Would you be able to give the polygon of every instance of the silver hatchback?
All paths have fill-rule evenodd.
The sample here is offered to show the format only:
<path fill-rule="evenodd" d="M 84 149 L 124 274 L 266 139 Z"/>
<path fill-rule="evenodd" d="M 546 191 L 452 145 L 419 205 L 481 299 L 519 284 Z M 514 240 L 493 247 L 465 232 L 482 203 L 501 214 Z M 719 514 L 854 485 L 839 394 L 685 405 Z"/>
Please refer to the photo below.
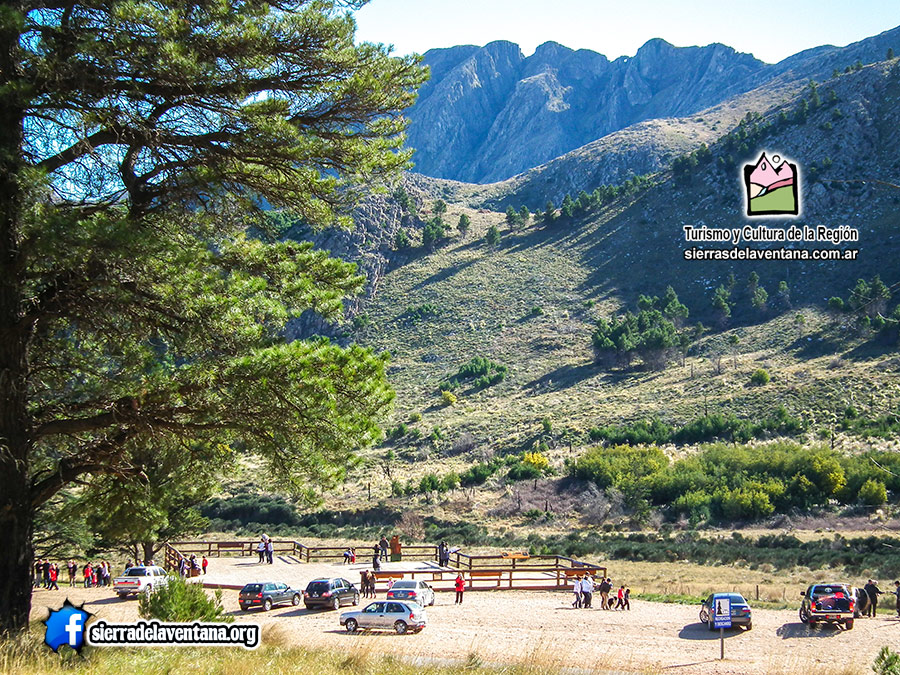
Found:
<path fill-rule="evenodd" d="M 398 634 L 404 634 L 408 632 L 419 633 L 427 624 L 425 609 L 421 606 L 414 602 L 389 600 L 373 602 L 361 610 L 346 612 L 340 616 L 340 625 L 344 626 L 347 631 L 352 633 L 361 630 L 377 629 L 384 630 L 393 630 Z"/>

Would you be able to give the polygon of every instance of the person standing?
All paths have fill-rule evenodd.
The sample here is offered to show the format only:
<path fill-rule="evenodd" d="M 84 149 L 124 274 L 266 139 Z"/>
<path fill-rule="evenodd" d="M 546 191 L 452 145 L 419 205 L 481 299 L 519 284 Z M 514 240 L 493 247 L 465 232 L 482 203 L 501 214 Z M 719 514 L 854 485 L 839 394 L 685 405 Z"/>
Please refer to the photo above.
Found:
<path fill-rule="evenodd" d="M 44 559 L 42 563 L 43 583 L 44 588 L 50 588 L 50 574 L 51 564 L 49 559 Z"/>
<path fill-rule="evenodd" d="M 896 603 L 895 605 L 898 617 L 900 617 L 900 580 L 894 581 L 895 590 L 892 594 L 896 596 Z"/>
<path fill-rule="evenodd" d="M 462 573 L 458 573 L 458 574 L 455 580 L 455 592 L 456 590 L 455 604 L 462 604 L 463 600 L 463 595 L 465 588 L 465 582 Z"/>
<path fill-rule="evenodd" d="M 257 551 L 259 559 L 259 564 L 263 564 L 265 562 L 266 548 L 266 544 L 265 540 L 261 538 L 257 546 Z"/>
<path fill-rule="evenodd" d="M 369 574 L 368 570 L 364 569 L 360 573 L 360 586 L 363 592 L 363 598 L 369 598 L 368 592 Z"/>
<path fill-rule="evenodd" d="M 599 591 L 601 596 L 601 609 L 607 610 L 610 609 L 609 593 L 612 587 L 611 578 L 607 578 L 602 580 L 599 587 Z"/>
<path fill-rule="evenodd" d="M 630 588 L 626 588 L 624 592 L 624 609 L 630 611 Z"/>
<path fill-rule="evenodd" d="M 84 566 L 83 570 L 84 586 L 86 588 L 91 588 L 92 575 L 93 575 L 91 563 L 87 562 Z"/>
<path fill-rule="evenodd" d="M 576 575 L 573 582 L 573 593 L 574 597 L 572 605 L 575 608 L 581 608 L 582 604 L 582 583 L 580 575 Z"/>
<path fill-rule="evenodd" d="M 582 581 L 582 604 L 583 608 L 591 608 L 592 597 L 594 590 L 594 581 L 590 574 L 591 573 L 586 573 Z"/>
<path fill-rule="evenodd" d="M 272 540 L 268 539 L 266 543 L 266 552 L 267 560 L 268 564 L 273 564 L 274 556 L 274 545 Z"/>
<path fill-rule="evenodd" d="M 623 609 L 625 608 L 624 595 L 625 588 L 622 584 L 617 591 L 617 601 L 615 607 L 616 610 Z"/>
<path fill-rule="evenodd" d="M 869 597 L 870 602 L 866 610 L 866 616 L 871 617 L 875 617 L 877 614 L 878 595 L 884 593 L 878 588 L 877 581 L 869 579 L 864 589 Z"/>
<path fill-rule="evenodd" d="M 202 557 L 202 564 L 201 562 L 202 571 L 203 575 L 206 575 L 209 562 L 205 555 L 203 556 Z"/>
<path fill-rule="evenodd" d="M 383 534 L 380 540 L 378 545 L 380 549 L 381 559 L 383 561 L 388 561 L 388 553 L 389 543 L 385 535 Z"/>
<path fill-rule="evenodd" d="M 70 587 L 75 587 L 75 579 L 76 575 L 77 567 L 74 561 L 70 559 L 67 563 L 67 569 L 69 580 Z"/>

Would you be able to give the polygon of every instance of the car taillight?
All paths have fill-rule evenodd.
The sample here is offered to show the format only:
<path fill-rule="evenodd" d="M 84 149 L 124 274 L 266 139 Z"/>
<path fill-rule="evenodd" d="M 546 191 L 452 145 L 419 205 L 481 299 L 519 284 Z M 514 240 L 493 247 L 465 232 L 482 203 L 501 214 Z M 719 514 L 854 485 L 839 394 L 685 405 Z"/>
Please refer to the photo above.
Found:
<path fill-rule="evenodd" d="M 386 597 L 391 598 L 389 597 L 394 597 L 394 595 L 393 591 L 389 591 L 386 596 Z"/>
<path fill-rule="evenodd" d="M 331 596 L 331 592 L 329 591 L 327 591 L 322 594 L 322 597 L 329 597 Z"/>
<path fill-rule="evenodd" d="M 853 610 L 854 608 L 855 600 L 850 598 L 849 605 L 850 610 Z"/>
<path fill-rule="evenodd" d="M 309 593 L 307 591 L 303 591 L 303 597 L 309 597 Z"/>
<path fill-rule="evenodd" d="M 264 595 L 260 592 L 257 596 L 257 598 L 262 598 L 263 596 Z"/>
<path fill-rule="evenodd" d="M 415 619 L 415 615 L 412 611 L 409 616 L 410 621 L 411 620 Z"/>

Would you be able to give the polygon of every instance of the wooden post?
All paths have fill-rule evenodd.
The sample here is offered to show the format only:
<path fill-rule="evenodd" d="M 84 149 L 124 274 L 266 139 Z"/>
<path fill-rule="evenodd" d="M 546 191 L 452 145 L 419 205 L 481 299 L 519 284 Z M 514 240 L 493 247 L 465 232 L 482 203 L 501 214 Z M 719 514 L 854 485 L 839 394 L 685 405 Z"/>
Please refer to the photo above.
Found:
<path fill-rule="evenodd" d="M 724 628 L 720 628 L 720 660 L 724 660 Z"/>

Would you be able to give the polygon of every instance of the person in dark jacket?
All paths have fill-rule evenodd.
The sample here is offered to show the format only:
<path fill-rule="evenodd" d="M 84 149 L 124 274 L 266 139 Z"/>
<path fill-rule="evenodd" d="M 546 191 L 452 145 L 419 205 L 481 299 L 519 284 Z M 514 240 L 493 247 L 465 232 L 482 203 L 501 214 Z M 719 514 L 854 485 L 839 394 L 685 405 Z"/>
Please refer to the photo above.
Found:
<path fill-rule="evenodd" d="M 876 582 L 871 579 L 870 578 L 864 588 L 864 589 L 869 597 L 870 602 L 866 610 L 866 616 L 875 617 L 877 613 L 877 609 L 878 595 L 883 593 L 878 587 Z"/>
<path fill-rule="evenodd" d="M 898 617 L 900 617 L 900 580 L 894 581 L 895 590 L 893 593 L 896 597 L 896 609 Z"/>

